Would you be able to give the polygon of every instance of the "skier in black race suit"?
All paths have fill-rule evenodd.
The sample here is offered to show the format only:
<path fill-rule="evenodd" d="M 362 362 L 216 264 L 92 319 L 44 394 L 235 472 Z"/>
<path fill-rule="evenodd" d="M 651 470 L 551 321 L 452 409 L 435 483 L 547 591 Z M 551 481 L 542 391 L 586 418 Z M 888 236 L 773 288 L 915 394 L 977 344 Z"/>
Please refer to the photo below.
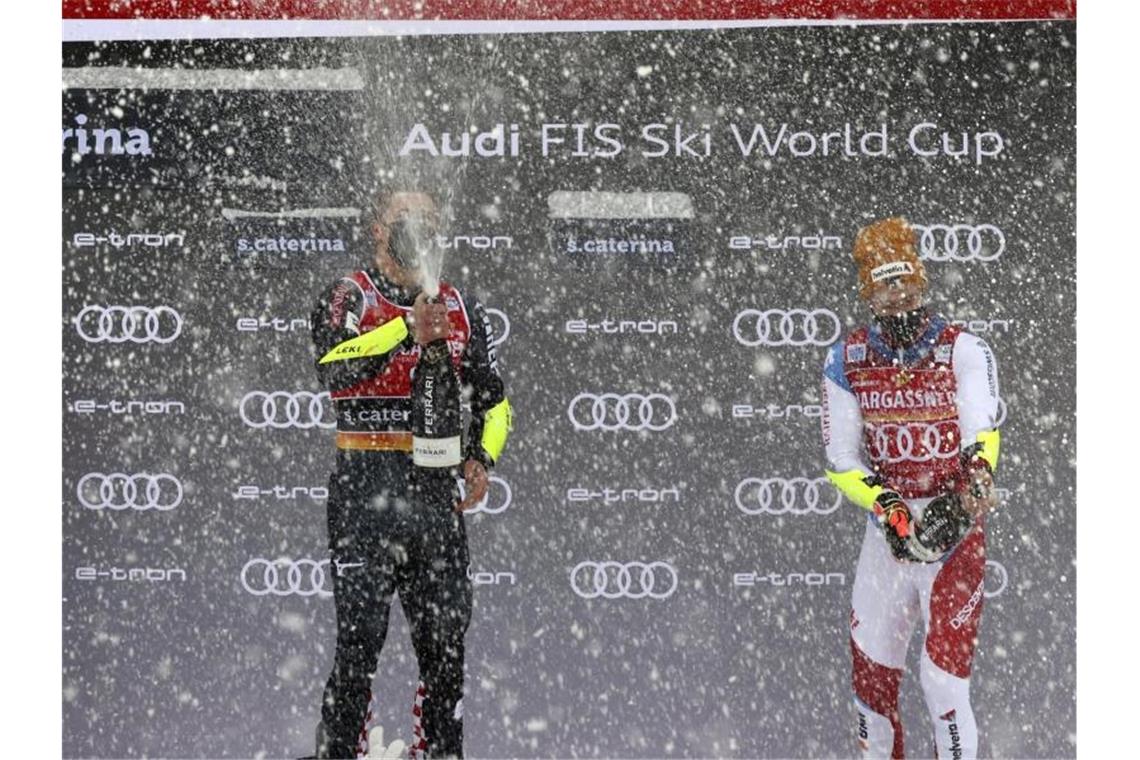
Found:
<path fill-rule="evenodd" d="M 471 616 L 472 595 L 463 512 L 486 496 L 489 470 L 502 452 L 511 423 L 511 411 L 496 365 L 492 326 L 481 305 L 446 283 L 438 283 L 438 294 L 429 298 L 422 287 L 423 271 L 415 250 L 435 243 L 439 214 L 432 197 L 420 192 L 383 193 L 376 203 L 374 266 L 339 279 L 319 299 L 310 318 L 319 378 L 332 395 L 337 419 L 336 467 L 330 478 L 327 517 L 338 631 L 334 664 L 325 689 L 318 738 L 317 757 L 354 757 L 367 746 L 366 723 L 378 657 L 385 639 L 392 595 L 397 592 L 409 623 L 421 680 L 413 713 L 416 719 L 413 755 L 461 757 L 464 638 Z M 471 420 L 465 435 L 446 439 L 419 439 L 413 435 L 413 370 L 428 346 L 438 346 L 439 368 L 450 363 L 459 379 L 454 396 L 439 413 L 459 417 L 459 392 L 470 401 Z M 456 477 L 464 477 L 466 497 L 459 503 Z"/>

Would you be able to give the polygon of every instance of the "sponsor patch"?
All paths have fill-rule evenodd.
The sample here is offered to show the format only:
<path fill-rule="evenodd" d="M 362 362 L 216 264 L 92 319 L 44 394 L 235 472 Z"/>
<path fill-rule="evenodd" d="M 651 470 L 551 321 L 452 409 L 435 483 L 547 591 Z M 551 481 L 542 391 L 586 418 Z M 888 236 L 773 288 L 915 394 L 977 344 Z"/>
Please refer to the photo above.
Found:
<path fill-rule="evenodd" d="M 934 348 L 934 360 L 938 363 L 948 363 L 951 361 L 953 346 L 951 345 L 939 345 Z"/>
<path fill-rule="evenodd" d="M 893 277 L 914 274 L 915 270 L 913 266 L 910 262 L 903 261 L 886 263 L 872 269 L 871 274 L 872 282 L 876 283 Z"/>
<path fill-rule="evenodd" d="M 861 362 L 866 360 L 866 343 L 849 344 L 846 348 L 847 362 Z"/>

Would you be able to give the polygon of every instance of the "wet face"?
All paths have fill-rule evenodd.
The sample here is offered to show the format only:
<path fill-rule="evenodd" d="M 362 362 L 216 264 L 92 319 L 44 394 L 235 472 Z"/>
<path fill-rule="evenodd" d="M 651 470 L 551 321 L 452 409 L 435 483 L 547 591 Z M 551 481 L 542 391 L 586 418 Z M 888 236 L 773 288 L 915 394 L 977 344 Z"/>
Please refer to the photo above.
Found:
<path fill-rule="evenodd" d="M 434 200 L 430 195 L 420 192 L 397 192 L 392 195 L 372 229 L 375 242 L 375 260 L 378 267 L 387 278 L 401 287 L 412 288 L 420 285 L 420 272 L 418 267 L 405 267 L 390 254 L 390 245 L 393 226 L 401 217 L 416 216 L 426 220 L 428 225 L 434 224 L 438 229 L 439 219 L 439 212 Z"/>
<path fill-rule="evenodd" d="M 867 299 L 868 306 L 876 317 L 888 317 L 897 316 L 918 309 L 923 305 L 924 289 L 920 284 L 912 282 L 904 283 L 899 277 L 888 281 L 877 283 L 872 287 Z"/>
<path fill-rule="evenodd" d="M 903 283 L 899 278 L 875 284 L 869 294 L 867 301 L 884 336 L 889 344 L 899 348 L 909 346 L 919 339 L 928 322 L 928 314 L 923 304 L 924 288 L 920 283 Z"/>

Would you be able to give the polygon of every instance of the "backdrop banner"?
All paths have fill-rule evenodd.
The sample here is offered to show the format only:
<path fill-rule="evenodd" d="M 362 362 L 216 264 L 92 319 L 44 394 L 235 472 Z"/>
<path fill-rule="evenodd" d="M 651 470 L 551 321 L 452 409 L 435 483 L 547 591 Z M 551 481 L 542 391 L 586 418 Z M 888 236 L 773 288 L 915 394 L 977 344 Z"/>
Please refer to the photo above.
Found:
<path fill-rule="evenodd" d="M 1026 21 L 396 36 L 74 41 L 63 44 L 63 747 L 65 757 L 296 757 L 309 754 L 337 635 L 325 517 L 335 424 L 328 393 L 318 384 L 307 318 L 319 293 L 341 275 L 371 264 L 373 193 L 382 186 L 431 188 L 444 208 L 444 278 L 487 305 L 516 425 L 484 503 L 466 516 L 476 607 L 467 639 L 465 746 L 469 757 L 848 757 L 855 754 L 848 626 L 854 572 L 866 518 L 823 479 L 820 380 L 827 348 L 871 316 L 859 300 L 851 247 L 858 227 L 897 214 L 915 223 L 935 310 L 989 342 L 999 363 L 1002 403 L 1001 508 L 989 517 L 985 606 L 971 688 L 985 756 L 1075 756 L 1075 20 Z M 395 610 L 375 681 L 375 717 L 387 737 L 409 739 L 417 672 L 404 616 Z M 900 703 L 912 753 L 934 752 L 918 680 L 916 633 Z"/>

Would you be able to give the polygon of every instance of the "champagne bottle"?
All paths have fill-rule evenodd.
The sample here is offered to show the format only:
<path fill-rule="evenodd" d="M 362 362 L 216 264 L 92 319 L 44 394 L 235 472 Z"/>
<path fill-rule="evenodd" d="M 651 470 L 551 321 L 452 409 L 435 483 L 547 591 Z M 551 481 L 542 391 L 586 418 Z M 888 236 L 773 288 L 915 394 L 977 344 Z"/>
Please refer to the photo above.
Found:
<path fill-rule="evenodd" d="M 412 395 L 413 462 L 416 466 L 427 468 L 446 468 L 459 466 L 462 460 L 461 437 L 460 385 L 446 341 L 441 339 L 424 346 L 414 372 Z"/>

